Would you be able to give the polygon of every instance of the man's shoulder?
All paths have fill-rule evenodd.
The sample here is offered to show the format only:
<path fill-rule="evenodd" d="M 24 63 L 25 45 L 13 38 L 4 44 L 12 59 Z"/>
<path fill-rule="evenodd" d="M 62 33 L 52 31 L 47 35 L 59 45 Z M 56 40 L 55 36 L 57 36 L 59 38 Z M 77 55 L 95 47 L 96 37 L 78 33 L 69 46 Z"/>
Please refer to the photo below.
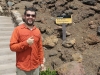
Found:
<path fill-rule="evenodd" d="M 16 26 L 16 28 L 23 28 L 24 26 L 24 24 L 19 24 L 21 25 Z"/>
<path fill-rule="evenodd" d="M 40 29 L 37 27 L 35 27 L 38 32 L 40 32 Z"/>

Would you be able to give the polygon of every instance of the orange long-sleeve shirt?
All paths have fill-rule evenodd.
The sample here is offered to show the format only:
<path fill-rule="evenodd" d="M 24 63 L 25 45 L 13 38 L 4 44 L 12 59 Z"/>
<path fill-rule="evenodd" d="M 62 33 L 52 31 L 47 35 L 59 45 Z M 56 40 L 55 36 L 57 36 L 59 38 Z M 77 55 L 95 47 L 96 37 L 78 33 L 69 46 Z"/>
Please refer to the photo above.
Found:
<path fill-rule="evenodd" d="M 28 28 L 23 24 L 20 24 L 22 25 L 16 27 L 13 32 L 10 40 L 10 49 L 15 52 L 16 52 L 16 66 L 21 69 L 27 71 L 29 71 L 36 68 L 41 64 L 43 63 L 43 58 L 44 54 L 42 45 L 42 41 L 41 34 L 39 30 L 39 29 L 34 26 L 32 30 L 31 30 Z M 27 45 L 29 44 L 25 41 L 30 37 L 33 36 L 34 42 L 31 46 L 29 45 Z"/>

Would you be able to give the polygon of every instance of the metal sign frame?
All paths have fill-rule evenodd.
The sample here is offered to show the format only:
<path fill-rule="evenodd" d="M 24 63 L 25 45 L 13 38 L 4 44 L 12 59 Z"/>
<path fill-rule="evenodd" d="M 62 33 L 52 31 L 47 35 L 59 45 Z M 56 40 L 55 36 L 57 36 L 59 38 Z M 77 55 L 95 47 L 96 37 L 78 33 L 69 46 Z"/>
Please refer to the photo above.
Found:
<path fill-rule="evenodd" d="M 61 16 L 57 16 L 56 20 L 56 24 L 62 24 L 62 31 L 63 37 L 62 35 L 63 42 L 66 38 L 66 24 L 71 23 L 72 23 L 72 15 L 70 15 L 62 14 Z"/>

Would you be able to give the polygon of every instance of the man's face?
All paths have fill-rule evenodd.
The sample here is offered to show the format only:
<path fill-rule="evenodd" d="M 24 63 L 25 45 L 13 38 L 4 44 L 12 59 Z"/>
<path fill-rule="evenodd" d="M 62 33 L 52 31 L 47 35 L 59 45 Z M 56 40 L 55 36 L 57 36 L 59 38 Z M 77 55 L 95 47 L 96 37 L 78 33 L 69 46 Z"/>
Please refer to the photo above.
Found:
<path fill-rule="evenodd" d="M 32 26 L 34 23 L 36 17 L 36 13 L 33 11 L 27 11 L 25 17 L 25 22 L 28 26 Z"/>

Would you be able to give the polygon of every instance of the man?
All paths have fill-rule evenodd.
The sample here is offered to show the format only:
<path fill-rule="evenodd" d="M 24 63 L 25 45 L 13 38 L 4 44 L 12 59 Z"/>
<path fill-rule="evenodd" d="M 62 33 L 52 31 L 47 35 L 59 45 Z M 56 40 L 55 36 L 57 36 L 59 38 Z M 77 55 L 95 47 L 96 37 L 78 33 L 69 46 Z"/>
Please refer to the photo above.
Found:
<path fill-rule="evenodd" d="M 34 8 L 30 7 L 31 8 L 27 8 L 24 13 L 24 22 L 26 22 L 16 27 L 13 32 L 10 40 L 10 49 L 15 52 L 16 52 L 16 61 L 17 71 L 17 75 L 39 75 L 39 67 L 41 67 L 41 64 L 43 68 L 43 62 L 44 54 L 42 45 L 42 41 L 41 34 L 38 28 L 36 28 L 36 25 L 35 27 L 34 22 L 36 18 L 36 12 Z"/>

